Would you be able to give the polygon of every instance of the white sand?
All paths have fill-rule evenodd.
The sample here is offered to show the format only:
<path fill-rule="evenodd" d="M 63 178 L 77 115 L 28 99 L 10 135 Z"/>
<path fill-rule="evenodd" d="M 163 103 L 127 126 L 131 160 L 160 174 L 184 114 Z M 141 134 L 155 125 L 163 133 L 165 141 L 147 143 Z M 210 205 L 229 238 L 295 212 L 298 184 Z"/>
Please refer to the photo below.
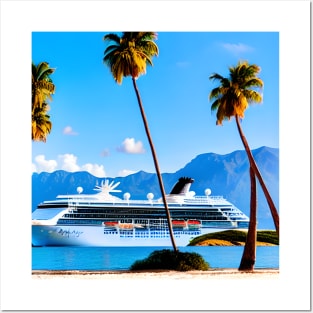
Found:
<path fill-rule="evenodd" d="M 33 271 L 32 282 L 38 287 L 37 296 L 43 306 L 51 308 L 51 300 L 61 296 L 65 299 L 62 309 L 77 310 L 109 310 L 131 310 L 137 311 L 164 310 L 187 311 L 204 310 L 226 310 L 245 309 L 251 311 L 257 304 L 257 309 L 272 308 L 273 296 L 277 304 L 277 286 L 280 282 L 280 275 L 279 270 L 270 270 L 264 269 L 251 272 L 242 272 L 235 269 L 211 269 L 207 271 L 190 271 L 186 272 L 168 271 L 147 271 L 143 272 L 117 271 L 100 271 L 96 272 L 84 271 L 49 272 L 39 271 Z M 60 307 L 62 301 L 54 301 L 53 305 Z M 269 301 L 262 301 L 263 297 Z M 53 293 L 58 293 L 54 298 Z M 261 299 L 260 294 L 257 290 L 261 291 Z"/>
<path fill-rule="evenodd" d="M 140 272 L 118 271 L 94 271 L 96 272 L 88 271 L 32 271 L 32 277 L 36 279 L 68 279 L 66 278 L 75 279 L 99 279 L 103 280 L 120 279 L 141 279 L 145 278 L 154 279 L 162 279 L 166 278 L 175 279 L 206 279 L 210 278 L 219 279 L 246 279 L 244 278 L 252 279 L 265 279 L 279 277 L 279 269 L 269 269 L 255 270 L 251 272 L 246 272 L 235 269 L 225 269 L 219 270 L 199 271 L 178 272 L 176 271 L 144 271 Z"/>

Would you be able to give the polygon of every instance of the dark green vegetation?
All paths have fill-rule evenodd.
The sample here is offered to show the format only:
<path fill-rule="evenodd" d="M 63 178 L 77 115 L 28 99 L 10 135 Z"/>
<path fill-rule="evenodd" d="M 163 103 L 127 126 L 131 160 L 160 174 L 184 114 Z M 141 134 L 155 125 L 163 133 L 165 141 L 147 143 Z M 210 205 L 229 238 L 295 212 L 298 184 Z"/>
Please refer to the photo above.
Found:
<path fill-rule="evenodd" d="M 193 239 L 189 244 L 189 246 L 193 246 L 197 245 L 206 240 L 212 239 L 216 239 L 228 241 L 233 244 L 237 244 L 239 242 L 246 242 L 247 232 L 234 230 L 229 230 L 227 231 L 212 233 L 200 236 Z M 257 231 L 257 241 L 277 245 L 279 245 L 279 238 L 276 232 L 277 231 L 266 230 L 268 231 Z"/>
<path fill-rule="evenodd" d="M 130 270 L 172 270 L 179 271 L 202 270 L 204 271 L 209 269 L 209 265 L 199 254 L 195 253 L 181 252 L 177 251 L 177 252 L 167 249 L 153 251 L 146 259 L 140 260 L 135 262 L 131 265 Z"/>

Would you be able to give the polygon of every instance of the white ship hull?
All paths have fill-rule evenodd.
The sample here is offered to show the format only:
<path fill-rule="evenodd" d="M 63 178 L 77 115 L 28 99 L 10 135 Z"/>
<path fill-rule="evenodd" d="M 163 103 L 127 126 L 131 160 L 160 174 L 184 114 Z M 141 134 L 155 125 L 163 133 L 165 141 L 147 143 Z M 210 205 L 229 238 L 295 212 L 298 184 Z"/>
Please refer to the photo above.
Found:
<path fill-rule="evenodd" d="M 32 225 L 32 242 L 33 246 L 84 246 L 117 247 L 142 246 L 170 246 L 172 245 L 168 231 L 155 231 L 137 232 L 136 230 L 122 231 L 118 230 L 110 232 L 111 231 L 105 231 L 105 228 L 100 226 L 61 226 L 39 225 Z M 209 233 L 227 230 L 230 228 L 203 228 L 194 231 L 184 230 L 174 230 L 175 242 L 177 246 L 187 246 L 192 239 L 198 236 Z"/>

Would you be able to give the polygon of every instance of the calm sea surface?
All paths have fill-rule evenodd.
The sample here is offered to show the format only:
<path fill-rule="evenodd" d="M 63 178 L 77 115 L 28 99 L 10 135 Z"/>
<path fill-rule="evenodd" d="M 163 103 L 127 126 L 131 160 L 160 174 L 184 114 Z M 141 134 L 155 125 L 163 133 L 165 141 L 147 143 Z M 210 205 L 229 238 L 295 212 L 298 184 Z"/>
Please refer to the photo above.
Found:
<path fill-rule="evenodd" d="M 111 247 L 109 248 L 102 247 L 32 247 L 32 270 L 114 270 L 127 270 L 137 260 L 145 259 L 152 251 L 164 249 L 163 247 Z M 178 251 L 185 252 L 195 252 L 201 255 L 209 264 L 211 268 L 238 268 L 240 263 L 243 251 L 243 246 L 196 246 L 192 247 L 180 247 Z M 275 269 L 279 269 L 279 246 L 261 246 L 257 248 L 255 269 L 260 269 L 264 268 Z"/>

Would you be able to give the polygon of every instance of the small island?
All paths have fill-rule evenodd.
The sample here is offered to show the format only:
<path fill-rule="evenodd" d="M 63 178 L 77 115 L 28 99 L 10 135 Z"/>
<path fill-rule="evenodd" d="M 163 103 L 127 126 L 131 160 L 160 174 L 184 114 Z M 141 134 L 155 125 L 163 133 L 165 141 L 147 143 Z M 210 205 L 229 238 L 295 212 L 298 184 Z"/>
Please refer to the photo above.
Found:
<path fill-rule="evenodd" d="M 231 230 L 226 231 L 218 232 L 202 235 L 195 238 L 190 242 L 188 246 L 240 246 L 245 245 L 246 238 L 247 234 L 247 231 Z M 257 233 L 257 241 L 256 246 L 272 246 L 279 245 L 279 238 L 275 230 L 258 230 Z"/>

